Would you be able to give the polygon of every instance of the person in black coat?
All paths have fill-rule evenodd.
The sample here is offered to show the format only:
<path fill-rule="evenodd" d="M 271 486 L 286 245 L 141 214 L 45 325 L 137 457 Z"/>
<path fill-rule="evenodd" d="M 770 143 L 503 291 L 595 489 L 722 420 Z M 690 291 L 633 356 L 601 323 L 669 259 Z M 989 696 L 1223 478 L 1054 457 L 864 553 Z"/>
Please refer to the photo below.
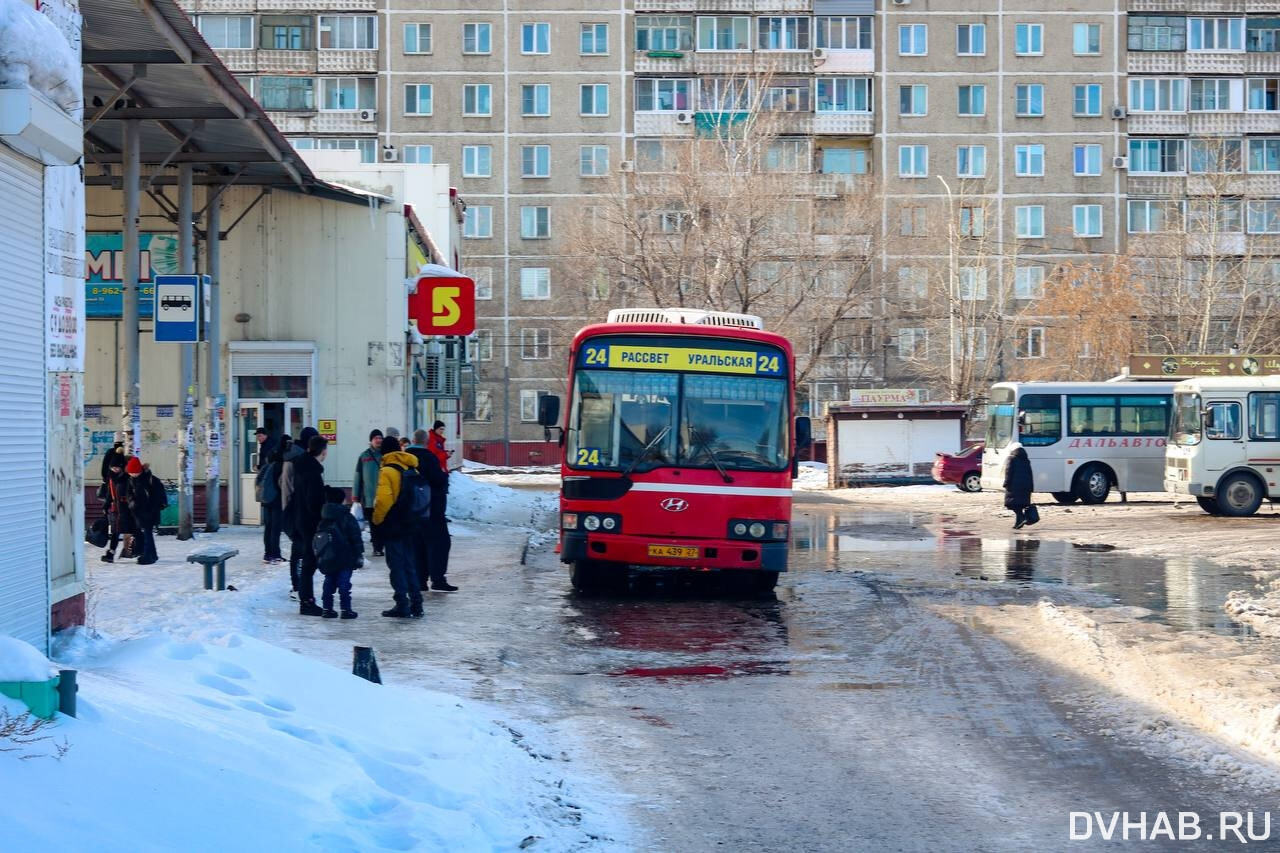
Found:
<path fill-rule="evenodd" d="M 449 583 L 446 576 L 451 545 L 451 540 L 446 517 L 449 476 L 436 453 L 429 448 L 427 431 L 419 429 L 413 434 L 413 444 L 407 449 L 418 461 L 418 470 L 427 480 L 431 488 L 431 502 L 430 517 L 424 529 L 415 531 L 415 547 L 418 557 L 417 563 L 420 569 L 426 569 L 419 581 L 421 589 L 449 592 L 457 591 L 457 587 Z"/>
<path fill-rule="evenodd" d="M 1006 465 L 1004 481 L 1004 506 L 1015 513 L 1014 529 L 1019 529 L 1028 523 L 1027 510 L 1031 503 L 1031 496 L 1033 489 L 1033 474 L 1030 462 L 1025 450 L 1021 445 L 1016 445 L 1011 452 Z"/>
<path fill-rule="evenodd" d="M 261 507 L 261 520 L 263 528 L 264 551 L 263 564 L 276 564 L 284 562 L 280 546 L 280 538 L 283 531 L 283 512 L 279 480 L 284 454 L 292 447 L 292 440 L 287 434 L 274 444 L 265 464 L 258 471 L 255 483 L 255 496 Z"/>
<path fill-rule="evenodd" d="M 298 574 L 298 592 L 301 615 L 322 615 L 322 610 L 315 602 L 314 579 L 317 567 L 312 541 L 320 521 L 325 500 L 324 469 L 322 463 L 327 454 L 327 440 L 317 435 L 311 437 L 306 452 L 292 462 L 293 488 L 287 510 L 290 517 L 289 529 L 297 534 L 293 547 L 300 550 L 300 562 Z"/>
<path fill-rule="evenodd" d="M 101 467 L 102 475 L 102 483 L 98 491 L 98 497 L 102 501 L 109 528 L 109 540 L 106 550 L 101 557 L 101 561 L 110 563 L 114 561 L 116 549 L 123 535 L 130 535 L 136 531 L 128 505 L 127 497 L 128 475 L 124 472 L 129 458 L 123 453 L 123 443 L 117 443 L 105 456 Z"/>
<path fill-rule="evenodd" d="M 162 510 L 169 505 L 164 485 L 139 458 L 134 457 L 129 459 L 125 469 L 128 480 L 125 490 L 126 502 L 140 540 L 138 565 L 149 565 L 158 561 L 154 531 L 160 522 Z"/>

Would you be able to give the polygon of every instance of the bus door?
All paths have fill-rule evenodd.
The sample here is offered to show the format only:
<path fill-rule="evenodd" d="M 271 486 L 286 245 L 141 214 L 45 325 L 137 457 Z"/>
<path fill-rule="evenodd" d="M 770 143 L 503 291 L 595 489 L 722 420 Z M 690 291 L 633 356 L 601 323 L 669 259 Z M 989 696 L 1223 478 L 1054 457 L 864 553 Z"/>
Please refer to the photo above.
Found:
<path fill-rule="evenodd" d="M 1280 463 L 1280 392 L 1253 392 L 1248 395 L 1246 411 L 1245 434 L 1247 438 L 1245 453 L 1248 462 L 1255 467 L 1266 468 Z M 1268 493 L 1274 490 L 1269 487 Z"/>
<path fill-rule="evenodd" d="M 1242 404 L 1238 401 L 1220 400 L 1210 400 L 1205 404 L 1204 425 L 1204 439 L 1201 454 L 1207 472 L 1220 472 L 1245 461 L 1245 447 Z"/>

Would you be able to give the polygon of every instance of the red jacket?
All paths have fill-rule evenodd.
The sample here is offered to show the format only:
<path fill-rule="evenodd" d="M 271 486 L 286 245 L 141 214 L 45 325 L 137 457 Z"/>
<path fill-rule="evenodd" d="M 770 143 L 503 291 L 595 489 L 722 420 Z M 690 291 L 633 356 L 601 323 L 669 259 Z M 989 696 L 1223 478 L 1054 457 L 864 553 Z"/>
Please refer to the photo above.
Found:
<path fill-rule="evenodd" d="M 449 455 L 444 446 L 444 439 L 437 433 L 433 431 L 429 433 L 428 448 L 439 461 L 442 470 L 448 472 L 448 461 Z"/>

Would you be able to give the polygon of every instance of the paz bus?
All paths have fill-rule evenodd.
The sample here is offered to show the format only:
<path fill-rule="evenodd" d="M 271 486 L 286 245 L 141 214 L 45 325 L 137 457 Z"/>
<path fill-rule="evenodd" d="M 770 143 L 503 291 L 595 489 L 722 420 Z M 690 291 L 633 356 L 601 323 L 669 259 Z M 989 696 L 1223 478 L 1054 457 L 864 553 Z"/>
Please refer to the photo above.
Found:
<path fill-rule="evenodd" d="M 1244 516 L 1255 514 L 1264 499 L 1280 499 L 1280 377 L 1202 377 L 1179 382 L 1174 386 L 1174 412 L 1170 443 L 1166 453 L 1165 486 L 1168 492 L 1193 496 L 1202 509 L 1213 515 Z"/>
<path fill-rule="evenodd" d="M 757 591 L 771 590 L 787 567 L 792 478 L 797 464 L 796 449 L 810 442 L 810 420 L 795 417 L 792 347 L 784 337 L 764 331 L 760 318 L 749 315 L 681 309 L 620 309 L 610 311 L 606 323 L 585 327 L 574 337 L 569 356 L 568 406 L 561 425 L 559 397 L 540 398 L 538 423 L 558 430 L 563 450 L 559 552 L 576 590 L 594 589 L 624 577 L 631 569 L 688 570 L 733 573 L 733 579 Z"/>
<path fill-rule="evenodd" d="M 1026 451 L 1032 467 L 1035 492 L 1049 492 L 1058 503 L 1103 503 L 1113 488 L 1122 493 L 1160 491 L 1164 489 L 1164 459 L 1169 429 L 1173 382 L 1056 382 L 998 383 L 993 386 L 988 405 L 988 430 L 982 465 L 982 488 L 1002 490 L 1004 469 L 1011 447 L 1019 442 Z"/>

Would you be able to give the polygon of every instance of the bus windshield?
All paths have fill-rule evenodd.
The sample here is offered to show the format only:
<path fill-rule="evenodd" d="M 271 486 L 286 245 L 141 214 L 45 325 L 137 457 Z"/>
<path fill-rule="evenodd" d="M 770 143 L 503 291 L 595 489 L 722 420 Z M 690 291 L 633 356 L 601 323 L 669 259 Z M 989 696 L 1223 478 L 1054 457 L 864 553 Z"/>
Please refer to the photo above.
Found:
<path fill-rule="evenodd" d="M 988 429 L 985 447 L 993 449 L 1000 449 L 1008 446 L 1013 437 L 1015 422 L 1015 412 L 1013 404 L 999 404 L 989 406 L 988 417 Z"/>
<path fill-rule="evenodd" d="M 576 372 L 567 439 L 567 464 L 572 468 L 645 472 L 659 467 L 720 468 L 728 470 L 783 470 L 789 464 L 790 438 L 788 427 L 787 384 L 784 378 L 667 372 L 592 369 Z"/>
<path fill-rule="evenodd" d="M 1202 427 L 1201 418 L 1201 399 L 1199 394 L 1193 393 L 1179 393 L 1174 396 L 1174 408 L 1171 431 L 1171 439 L 1176 445 L 1191 446 L 1198 444 L 1201 440 Z"/>

